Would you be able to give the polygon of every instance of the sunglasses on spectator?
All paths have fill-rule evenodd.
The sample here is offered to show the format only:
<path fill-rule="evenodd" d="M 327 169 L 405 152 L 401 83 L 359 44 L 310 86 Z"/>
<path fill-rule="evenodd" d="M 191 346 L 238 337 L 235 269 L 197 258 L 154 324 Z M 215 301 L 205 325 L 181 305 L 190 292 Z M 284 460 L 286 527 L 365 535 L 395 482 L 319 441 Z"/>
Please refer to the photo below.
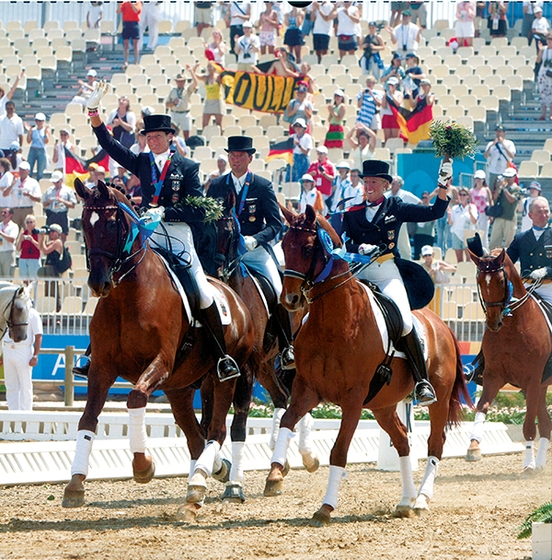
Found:
<path fill-rule="evenodd" d="M 466 193 L 459 193 L 459 196 L 468 196 L 468 194 Z"/>

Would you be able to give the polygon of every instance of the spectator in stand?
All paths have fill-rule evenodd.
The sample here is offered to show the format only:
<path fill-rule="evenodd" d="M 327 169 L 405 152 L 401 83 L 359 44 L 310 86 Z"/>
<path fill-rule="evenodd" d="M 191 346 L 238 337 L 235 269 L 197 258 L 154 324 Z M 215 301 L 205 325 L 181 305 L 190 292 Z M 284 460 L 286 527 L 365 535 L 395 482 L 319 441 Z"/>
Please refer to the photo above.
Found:
<path fill-rule="evenodd" d="M 409 2 L 410 6 L 409 6 L 412 16 L 412 23 L 419 25 L 420 28 L 425 29 L 427 28 L 427 12 L 425 2 L 421 1 L 422 2 Z"/>
<path fill-rule="evenodd" d="M 133 145 L 135 139 L 136 125 L 136 114 L 130 110 L 130 102 L 126 96 L 121 96 L 119 100 L 118 108 L 113 110 L 109 115 L 106 124 L 111 125 L 113 137 L 126 147 L 129 148 Z"/>
<path fill-rule="evenodd" d="M 22 119 L 18 116 L 15 110 L 15 105 L 13 101 L 8 101 L 5 106 L 6 114 L 0 118 L 0 149 L 5 153 L 10 150 L 13 142 L 18 141 L 20 148 L 23 144 L 24 127 Z"/>
<path fill-rule="evenodd" d="M 307 92 L 307 99 L 312 103 L 314 100 L 314 95 L 319 92 L 314 79 L 310 73 L 311 71 L 311 67 L 309 63 L 303 62 L 300 67 L 300 76 L 303 82 L 302 86 L 306 84 Z M 298 84 L 299 87 L 302 84 Z"/>
<path fill-rule="evenodd" d="M 355 5 L 356 2 L 345 1 L 337 9 L 337 31 L 339 55 L 341 59 L 346 54 L 354 54 L 358 47 L 357 40 L 357 35 L 359 35 L 359 30 L 361 15 L 359 8 Z"/>
<path fill-rule="evenodd" d="M 489 183 L 492 192 L 494 193 L 495 189 L 495 183 L 499 175 L 503 175 L 510 162 L 512 162 L 516 152 L 516 148 L 513 141 L 506 139 L 506 133 L 503 125 L 498 125 L 495 129 L 495 139 L 487 144 L 484 156 L 488 161 Z"/>
<path fill-rule="evenodd" d="M 470 202 L 469 191 L 464 188 L 458 189 L 459 203 L 452 207 L 448 220 L 451 227 L 452 239 L 452 247 L 455 251 L 457 262 L 469 261 L 469 257 L 466 248 L 465 231 L 475 231 L 478 217 L 477 207 Z"/>
<path fill-rule="evenodd" d="M 476 1 L 476 15 L 474 23 L 475 25 L 475 37 L 479 37 L 480 35 L 481 22 L 485 17 L 486 8 L 487 2 L 483 1 Z"/>
<path fill-rule="evenodd" d="M 11 200 L 10 205 L 13 210 L 13 220 L 21 229 L 25 224 L 25 219 L 28 214 L 33 214 L 33 207 L 34 203 L 39 203 L 42 199 L 42 194 L 38 181 L 30 177 L 30 166 L 28 162 L 24 161 L 20 163 L 19 172 L 19 176 L 11 189 L 10 198 Z"/>
<path fill-rule="evenodd" d="M 54 171 L 51 176 L 53 186 L 46 190 L 43 196 L 42 203 L 47 218 L 46 225 L 58 224 L 62 229 L 62 239 L 64 240 L 69 231 L 68 214 L 69 208 L 73 208 L 77 203 L 76 195 L 72 189 L 63 184 L 63 174 L 59 171 Z"/>
<path fill-rule="evenodd" d="M 50 127 L 45 123 L 46 119 L 44 113 L 40 112 L 35 115 L 35 126 L 31 127 L 30 125 L 24 124 L 24 126 L 27 131 L 27 142 L 30 146 L 27 160 L 31 169 L 32 174 L 33 168 L 36 162 L 36 179 L 39 181 L 43 178 L 48 162 L 46 147 L 50 140 Z"/>
<path fill-rule="evenodd" d="M 498 204 L 502 206 L 503 210 L 502 215 L 494 219 L 491 234 L 489 246 L 491 250 L 497 247 L 508 247 L 512 241 L 515 235 L 517 226 L 517 218 L 516 211 L 520 197 L 521 191 L 519 186 L 515 183 L 516 175 L 516 171 L 512 168 L 507 168 L 504 172 L 504 181 L 497 182 L 497 187 L 493 193 L 494 205 Z"/>
<path fill-rule="evenodd" d="M 159 24 L 163 17 L 162 4 L 164 3 L 160 1 L 145 1 L 140 16 L 139 37 L 140 35 L 139 46 L 139 50 L 142 46 L 146 29 L 148 29 L 148 43 L 147 50 L 154 51 L 158 44 L 159 30 Z"/>
<path fill-rule="evenodd" d="M 265 74 L 270 75 L 296 78 L 301 76 L 297 69 L 296 65 L 289 60 L 289 53 L 283 48 L 277 48 L 274 52 L 277 58 L 269 67 Z"/>
<path fill-rule="evenodd" d="M 19 232 L 19 228 L 12 219 L 13 215 L 13 210 L 9 207 L 4 207 L 1 212 L 0 233 L 0 278 L 13 278 L 16 263 L 15 256 L 15 245 Z"/>
<path fill-rule="evenodd" d="M 443 260 L 434 260 L 434 247 L 428 244 L 422 247 L 420 254 L 423 262 L 421 263 L 423 267 L 429 274 L 435 284 L 444 284 L 450 282 L 450 279 L 446 273 L 449 272 L 454 273 L 458 268 L 454 265 L 450 264 Z"/>
<path fill-rule="evenodd" d="M 520 229 L 520 234 L 532 228 L 533 227 L 533 223 L 529 214 L 529 208 L 532 201 L 537 197 L 541 196 L 542 190 L 540 183 L 536 181 L 532 181 L 529 186 L 529 196 L 524 197 L 519 203 L 517 208 L 517 212 L 521 214 L 522 217 Z"/>
<path fill-rule="evenodd" d="M 16 180 L 14 174 L 10 171 L 11 165 L 9 159 L 5 158 L 0 158 L 0 207 L 4 207 L 11 206 L 11 192 Z"/>
<path fill-rule="evenodd" d="M 238 70 L 248 71 L 252 71 L 252 66 L 256 66 L 258 62 L 260 49 L 260 40 L 258 36 L 253 33 L 252 24 L 250 21 L 246 21 L 243 25 L 244 34 L 241 37 L 235 36 L 235 46 L 234 48 L 237 55 L 238 66 Z"/>
<path fill-rule="evenodd" d="M 126 188 L 128 183 L 129 177 L 126 172 L 126 169 L 117 163 L 115 163 L 114 167 L 117 174 L 111 179 L 111 183 L 121 187 Z"/>
<path fill-rule="evenodd" d="M 404 89 L 404 95 L 405 99 L 416 99 L 418 95 L 421 82 L 421 80 L 427 78 L 419 64 L 419 58 L 413 53 L 408 53 L 406 56 L 406 64 L 405 77 L 402 81 L 402 86 Z"/>
<path fill-rule="evenodd" d="M 478 212 L 478 219 L 476 225 L 476 229 L 482 232 L 481 240 L 484 248 L 488 250 L 489 216 L 486 215 L 486 209 L 493 204 L 493 200 L 491 191 L 487 185 L 485 171 L 481 169 L 474 172 L 474 186 L 470 191 L 470 197 Z"/>
<path fill-rule="evenodd" d="M 360 64 L 362 69 L 362 74 L 373 75 L 376 79 L 378 81 L 384 68 L 384 64 L 380 54 L 385 48 L 385 43 L 383 39 L 379 34 L 376 22 L 373 21 L 368 23 L 369 33 L 364 39 L 360 47 L 364 50 L 364 53 L 360 60 Z"/>
<path fill-rule="evenodd" d="M 265 10 L 260 14 L 259 19 L 260 31 L 259 35 L 260 47 L 260 51 L 262 55 L 269 53 L 274 53 L 279 26 L 278 14 L 274 8 L 275 2 L 269 1 L 265 1 Z"/>
<path fill-rule="evenodd" d="M 310 134 L 307 133 L 307 122 L 302 118 L 297 118 L 293 124 L 294 133 L 292 136 L 294 146 L 293 151 L 293 167 L 291 175 L 291 181 L 299 181 L 302 176 L 306 173 L 309 167 L 309 158 L 310 152 L 313 147 L 313 140 Z"/>
<path fill-rule="evenodd" d="M 18 262 L 19 278 L 29 280 L 36 280 L 38 270 L 41 265 L 41 257 L 39 241 L 39 233 L 36 227 L 36 217 L 32 214 L 27 214 L 24 220 L 24 224 L 20 229 L 20 233 L 17 240 L 16 247 L 17 252 L 20 254 Z"/>
<path fill-rule="evenodd" d="M 6 106 L 7 102 L 11 100 L 16 91 L 18 85 L 20 81 L 24 74 L 24 70 L 22 70 L 16 77 L 13 84 L 8 93 L 5 93 L 4 87 L 0 85 L 0 117 L 6 116 Z"/>
<path fill-rule="evenodd" d="M 373 75 L 368 75 L 366 78 L 366 89 L 357 95 L 357 105 L 358 111 L 356 120 L 356 124 L 362 124 L 370 128 L 374 131 L 378 131 L 380 127 L 379 114 L 379 110 L 382 104 L 382 92 L 375 90 L 376 80 Z"/>
<path fill-rule="evenodd" d="M 552 33 L 548 33 L 546 37 L 547 46 L 543 46 L 540 42 L 536 41 L 538 52 L 536 63 L 538 66 L 538 77 L 539 97 L 541 105 L 541 115 L 538 120 L 547 120 L 547 108 L 549 108 L 551 120 L 552 118 Z"/>
<path fill-rule="evenodd" d="M 421 111 L 426 106 L 430 108 L 428 111 L 429 115 L 428 114 L 429 118 L 433 119 L 433 107 L 435 99 L 435 95 L 431 91 L 431 83 L 429 79 L 425 78 L 420 80 L 421 93 L 418 89 L 418 94 L 415 98 L 409 91 L 410 102 L 412 110 L 417 108 Z"/>
<path fill-rule="evenodd" d="M 355 168 L 352 173 L 348 161 L 341 161 L 336 167 L 338 174 L 334 181 L 332 197 L 328 201 L 330 214 L 329 219 L 336 232 L 340 235 L 342 230 L 343 213 L 351 207 L 362 203 L 364 199 L 364 190 L 363 185 L 360 181 L 359 170 Z M 353 184 L 352 178 L 353 174 L 356 182 Z"/>
<path fill-rule="evenodd" d="M 213 6 L 216 2 L 195 2 L 195 20 L 197 28 L 197 34 L 199 38 L 202 34 L 203 30 L 213 26 Z"/>
<path fill-rule="evenodd" d="M 285 14 L 284 22 L 286 30 L 284 37 L 284 43 L 292 54 L 297 64 L 301 64 L 301 51 L 304 44 L 303 35 L 301 29 L 304 17 L 302 10 L 296 7 L 292 7 L 290 11 Z"/>
<path fill-rule="evenodd" d="M 223 67 L 226 67 L 225 60 L 225 56 L 227 51 L 227 47 L 224 41 L 223 36 L 220 30 L 214 29 L 212 33 L 211 41 L 205 45 L 206 47 L 206 55 L 209 50 L 212 54 L 214 62 L 219 64 Z"/>
<path fill-rule="evenodd" d="M 475 27 L 474 22 L 476 14 L 476 1 L 463 1 L 457 3 L 455 32 L 459 47 L 468 46 L 473 46 L 473 39 L 475 35 Z"/>
<path fill-rule="evenodd" d="M 224 104 L 222 96 L 223 93 L 220 75 L 217 71 L 214 64 L 208 62 L 207 69 L 207 75 L 198 77 L 195 68 L 191 68 L 190 71 L 197 81 L 203 81 L 205 85 L 205 95 L 204 110 L 202 118 L 202 130 L 208 125 L 213 117 L 216 124 L 220 127 L 222 132 L 222 121 L 224 109 Z"/>
<path fill-rule="evenodd" d="M 186 88 L 186 77 L 182 74 L 178 74 L 175 79 L 176 83 L 176 87 L 171 90 L 165 102 L 165 106 L 171 111 L 171 122 L 177 125 L 182 130 L 184 139 L 188 140 L 192 124 L 192 120 L 190 114 L 191 96 L 197 89 L 198 85 L 198 81 L 196 73 L 199 64 L 196 64 L 193 70 L 187 63 L 186 68 L 190 73 L 192 77 L 191 81 Z"/>
<path fill-rule="evenodd" d="M 125 1 L 117 8 L 117 13 L 122 14 L 122 25 L 123 53 L 124 57 L 123 70 L 128 66 L 130 40 L 132 40 L 133 45 L 134 61 L 135 65 L 139 63 L 140 17 L 142 9 L 142 2 Z"/>
<path fill-rule="evenodd" d="M 535 7 L 542 7 L 542 1 L 523 1 L 523 19 L 522 26 L 521 35 L 528 39 L 528 43 L 530 46 L 532 39 L 532 24 L 535 18 L 534 11 Z"/>
<path fill-rule="evenodd" d="M 392 58 L 391 63 L 383 72 L 380 79 L 380 83 L 386 85 L 388 79 L 392 77 L 396 77 L 401 83 L 405 76 L 405 72 L 402 66 L 402 62 L 403 58 L 401 54 L 397 53 L 394 53 Z"/>
<path fill-rule="evenodd" d="M 409 8 L 410 2 L 390 2 L 391 13 L 390 15 L 389 26 L 393 27 L 399 24 L 401 13 Z"/>
<path fill-rule="evenodd" d="M 301 195 L 299 201 L 299 212 L 304 213 L 307 205 L 311 205 L 317 214 L 323 216 L 324 214 L 324 202 L 321 193 L 315 186 L 313 177 L 309 174 L 304 174 L 299 180 L 301 187 Z"/>
<path fill-rule="evenodd" d="M 55 222 L 49 227 L 48 236 L 48 241 L 45 240 L 45 233 L 39 232 L 39 239 L 40 251 L 46 257 L 44 267 L 39 268 L 38 275 L 40 277 L 53 278 L 68 277 L 68 270 L 62 273 L 58 272 L 56 264 L 62 257 L 64 249 L 64 240 L 61 226 Z M 44 281 L 44 295 L 48 297 L 56 297 L 56 311 L 61 311 L 62 295 L 60 285 L 57 281 Z"/>
<path fill-rule="evenodd" d="M 19 172 L 20 166 L 23 161 L 22 152 L 21 146 L 18 141 L 14 141 L 10 146 L 9 150 L 5 152 L 5 156 L 10 162 L 10 171 L 13 173 Z"/>
<path fill-rule="evenodd" d="M 237 59 L 237 53 L 235 49 L 235 45 L 236 37 L 240 37 L 244 35 L 243 24 L 250 21 L 251 13 L 251 2 L 232 2 L 230 5 L 230 10 L 228 15 L 229 19 L 231 48 L 231 53 L 235 54 Z"/>
<path fill-rule="evenodd" d="M 410 10 L 403 10 L 402 15 L 402 23 L 394 28 L 394 29 L 389 26 L 386 26 L 386 30 L 390 33 L 393 45 L 397 45 L 396 51 L 404 56 L 410 52 L 416 53 L 421 36 L 421 28 L 411 22 L 411 14 Z"/>
<path fill-rule="evenodd" d="M 328 159 L 328 149 L 324 146 L 319 146 L 317 149 L 317 161 L 312 162 L 308 169 L 307 173 L 313 177 L 316 188 L 321 192 L 324 203 L 332 193 L 332 187 L 336 172 L 334 166 Z M 323 212 L 327 213 L 326 207 Z"/>
<path fill-rule="evenodd" d="M 100 23 L 103 17 L 103 10 L 102 6 L 103 2 L 90 2 L 90 6 L 86 18 L 87 29 L 100 29 Z"/>
<path fill-rule="evenodd" d="M 349 156 L 353 163 L 353 168 L 358 170 L 362 169 L 362 162 L 366 160 L 373 159 L 376 146 L 377 138 L 376 133 L 369 127 L 361 123 L 358 123 L 350 129 L 347 135 L 347 141 L 351 149 Z"/>
<path fill-rule="evenodd" d="M 203 186 L 204 192 L 206 195 L 213 179 L 217 178 L 222 176 L 228 172 L 228 157 L 224 154 L 219 154 L 217 158 L 217 170 L 212 172 L 208 174 L 207 180 Z"/>
<path fill-rule="evenodd" d="M 76 154 L 76 147 L 71 143 L 69 139 L 70 133 L 68 128 L 62 128 L 59 133 L 60 135 L 60 139 L 55 141 L 53 154 L 53 158 L 54 170 L 60 170 L 64 176 L 65 173 L 65 148 L 74 154 Z"/>
<path fill-rule="evenodd" d="M 422 253 L 422 248 L 425 246 L 433 246 L 435 239 L 435 220 L 432 221 L 415 223 L 413 230 L 414 230 L 413 238 L 414 244 L 414 258 Z M 428 191 L 423 191 L 421 199 L 421 204 L 425 206 L 429 206 L 431 197 L 436 195 L 439 193 L 434 191 L 431 195 Z"/>
<path fill-rule="evenodd" d="M 73 97 L 70 103 L 77 103 L 85 106 L 91 93 L 95 89 L 97 73 L 95 69 L 89 69 L 86 75 L 86 82 L 79 80 L 78 81 L 80 88 L 76 96 Z"/>
<path fill-rule="evenodd" d="M 313 48 L 317 56 L 318 63 L 321 63 L 322 57 L 328 53 L 330 37 L 332 32 L 333 21 L 336 16 L 336 7 L 328 0 L 323 0 L 319 2 L 313 2 L 312 6 L 313 8 L 311 16 L 313 23 Z"/>
<path fill-rule="evenodd" d="M 284 115 L 284 121 L 291 123 L 295 123 L 299 118 L 303 118 L 307 125 L 307 133 L 311 129 L 310 125 L 314 109 L 312 103 L 307 98 L 307 85 L 303 82 L 299 82 L 295 95 L 295 98 L 291 100 L 286 108 Z M 290 125 L 290 133 L 293 134 L 293 127 Z"/>
<path fill-rule="evenodd" d="M 339 89 L 334 92 L 334 100 L 333 104 L 328 104 L 327 107 L 329 114 L 329 129 L 326 135 L 324 144 L 328 149 L 337 148 L 343 148 L 344 138 L 344 125 L 346 109 L 345 98 L 345 93 Z"/>
<path fill-rule="evenodd" d="M 489 16 L 488 17 L 488 28 L 490 32 L 491 38 L 500 37 L 506 37 L 507 29 L 507 20 L 508 2 L 489 2 L 488 9 Z"/>
<path fill-rule="evenodd" d="M 403 100 L 403 95 L 399 88 L 399 80 L 394 77 L 390 77 L 387 82 L 388 90 L 382 101 L 381 118 L 382 116 L 382 127 L 384 134 L 384 142 L 391 138 L 398 138 L 400 133 L 400 129 L 397 118 L 393 112 L 391 107 L 400 108 Z"/>
<path fill-rule="evenodd" d="M 546 18 L 543 17 L 543 10 L 541 6 L 536 6 L 533 8 L 534 14 L 534 19 L 532 24 L 531 31 L 532 36 L 535 40 L 536 44 L 536 51 L 538 55 L 541 45 L 546 47 L 547 41 L 547 36 L 550 29 L 550 25 Z"/>

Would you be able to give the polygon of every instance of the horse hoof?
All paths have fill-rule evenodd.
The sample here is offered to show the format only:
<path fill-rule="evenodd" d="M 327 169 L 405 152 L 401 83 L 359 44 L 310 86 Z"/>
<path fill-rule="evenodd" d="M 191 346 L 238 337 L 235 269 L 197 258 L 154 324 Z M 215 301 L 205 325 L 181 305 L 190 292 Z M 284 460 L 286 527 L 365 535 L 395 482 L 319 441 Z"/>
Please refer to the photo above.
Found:
<path fill-rule="evenodd" d="M 84 504 L 84 500 L 85 490 L 65 490 L 63 499 L 62 503 L 62 507 L 69 508 L 73 508 L 82 507 Z"/>
<path fill-rule="evenodd" d="M 283 487 L 283 480 L 275 481 L 267 480 L 265 486 L 263 494 L 266 497 L 270 497 L 277 496 L 281 495 Z"/>
<path fill-rule="evenodd" d="M 155 473 L 155 465 L 152 460 L 152 462 L 149 467 L 142 471 L 137 471 L 133 469 L 133 477 L 134 481 L 141 484 L 145 484 L 150 482 L 153 478 Z"/>
<path fill-rule="evenodd" d="M 245 497 L 242 485 L 238 483 L 233 483 L 227 482 L 225 490 L 222 496 L 222 500 L 227 502 L 236 503 L 245 503 Z"/>
<path fill-rule="evenodd" d="M 186 502 L 193 504 L 202 503 L 205 497 L 206 493 L 206 487 L 199 485 L 189 485 L 186 498 Z"/>
<path fill-rule="evenodd" d="M 288 460 L 286 460 L 282 473 L 282 476 L 285 477 L 289 473 L 290 469 L 291 469 L 290 464 Z"/>
<path fill-rule="evenodd" d="M 181 522 L 188 523 L 195 523 L 197 519 L 197 509 L 193 506 L 188 505 L 184 505 L 179 508 L 176 515 L 176 520 Z"/>
<path fill-rule="evenodd" d="M 525 467 L 521 474 L 521 476 L 525 478 L 529 478 L 535 476 L 536 472 L 534 468 L 532 467 Z"/>
<path fill-rule="evenodd" d="M 302 457 L 304 466 L 308 473 L 312 473 L 316 472 L 320 466 L 320 462 L 318 456 L 314 454 L 309 454 Z M 289 468 L 289 463 L 288 466 Z"/>
<path fill-rule="evenodd" d="M 465 460 L 468 462 L 475 462 L 480 461 L 482 457 L 480 449 L 469 449 L 466 455 Z"/>
<path fill-rule="evenodd" d="M 217 472 L 212 474 L 212 478 L 222 483 L 227 483 L 229 480 L 229 476 L 231 468 L 231 462 L 226 459 L 222 459 L 221 468 Z"/>
<path fill-rule="evenodd" d="M 427 497 L 423 494 L 420 494 L 417 498 L 414 504 L 414 513 L 418 516 L 422 516 L 426 514 L 429 510 L 428 501 Z"/>
<path fill-rule="evenodd" d="M 319 527 L 328 525 L 330 522 L 330 514 L 320 508 L 313 516 L 311 520 L 311 526 Z"/>
<path fill-rule="evenodd" d="M 393 514 L 393 517 L 398 518 L 411 518 L 414 514 L 413 506 L 414 500 L 404 499 L 397 505 Z"/>

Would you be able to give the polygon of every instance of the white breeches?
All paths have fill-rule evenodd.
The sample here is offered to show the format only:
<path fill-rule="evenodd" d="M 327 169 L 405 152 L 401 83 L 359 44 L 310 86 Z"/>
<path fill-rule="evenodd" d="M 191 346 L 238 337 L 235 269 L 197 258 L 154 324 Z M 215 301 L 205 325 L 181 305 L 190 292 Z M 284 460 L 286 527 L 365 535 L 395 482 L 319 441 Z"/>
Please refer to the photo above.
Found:
<path fill-rule="evenodd" d="M 185 223 L 181 222 L 162 222 L 167 232 L 168 237 L 164 235 L 163 229 L 159 226 L 151 237 L 153 241 L 174 254 L 180 257 L 187 263 L 191 263 L 192 273 L 198 286 L 200 298 L 200 309 L 207 309 L 213 302 L 213 298 L 210 291 L 208 282 L 195 249 L 193 239 L 191 228 Z"/>
<path fill-rule="evenodd" d="M 33 346 L 25 343 L 17 344 L 3 343 L 4 363 L 4 375 L 6 390 L 6 398 L 9 410 L 32 410 L 33 400 L 32 373 L 32 367 L 28 364 L 33 354 Z"/>
<path fill-rule="evenodd" d="M 275 290 L 278 298 L 280 297 L 282 290 L 282 281 L 277 267 L 272 257 L 264 247 L 258 246 L 253 251 L 249 251 L 243 256 L 242 261 L 249 267 L 268 278 Z"/>

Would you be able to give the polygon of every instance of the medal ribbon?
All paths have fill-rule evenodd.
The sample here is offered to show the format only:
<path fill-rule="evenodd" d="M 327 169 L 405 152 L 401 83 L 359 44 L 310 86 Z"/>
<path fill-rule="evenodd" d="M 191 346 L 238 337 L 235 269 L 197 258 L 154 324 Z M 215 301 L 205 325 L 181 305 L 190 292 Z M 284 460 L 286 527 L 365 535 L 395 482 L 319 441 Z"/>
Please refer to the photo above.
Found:
<path fill-rule="evenodd" d="M 159 199 L 162 187 L 164 181 L 169 168 L 172 155 L 172 152 L 170 153 L 168 158 L 164 165 L 161 175 L 158 180 L 158 169 L 154 159 L 154 156 L 152 152 L 150 152 L 151 171 L 152 177 L 152 185 L 154 186 L 155 190 L 153 198 L 150 204 L 151 207 L 155 207 L 159 206 Z"/>

